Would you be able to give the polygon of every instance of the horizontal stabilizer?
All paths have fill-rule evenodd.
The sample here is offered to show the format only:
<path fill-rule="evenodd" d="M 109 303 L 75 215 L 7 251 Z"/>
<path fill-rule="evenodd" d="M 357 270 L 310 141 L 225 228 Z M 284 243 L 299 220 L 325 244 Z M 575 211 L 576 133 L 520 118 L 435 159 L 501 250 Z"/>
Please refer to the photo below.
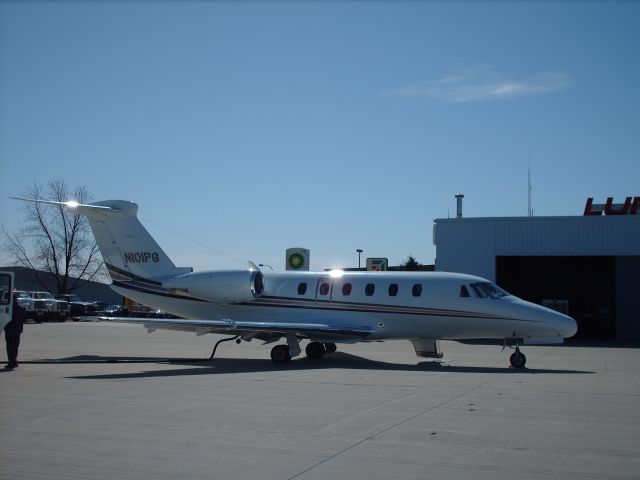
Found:
<path fill-rule="evenodd" d="M 64 202 L 48 200 L 38 199 L 34 199 L 18 197 L 8 197 L 16 200 L 31 202 L 36 203 L 52 204 L 53 205 L 64 206 L 71 209 L 78 209 L 76 208 L 84 209 L 107 210 L 115 211 L 119 211 L 119 209 L 112 206 L 108 206 L 91 204 L 81 204 L 77 202 L 73 201 L 68 201 Z"/>

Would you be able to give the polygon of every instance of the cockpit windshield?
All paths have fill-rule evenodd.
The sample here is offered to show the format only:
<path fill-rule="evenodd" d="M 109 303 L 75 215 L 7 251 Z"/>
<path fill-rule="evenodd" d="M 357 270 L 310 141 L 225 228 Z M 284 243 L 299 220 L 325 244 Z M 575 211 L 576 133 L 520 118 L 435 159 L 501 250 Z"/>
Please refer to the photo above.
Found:
<path fill-rule="evenodd" d="M 489 282 L 480 282 L 469 285 L 480 298 L 487 298 L 498 299 L 510 295 L 510 294 L 494 284 Z"/>

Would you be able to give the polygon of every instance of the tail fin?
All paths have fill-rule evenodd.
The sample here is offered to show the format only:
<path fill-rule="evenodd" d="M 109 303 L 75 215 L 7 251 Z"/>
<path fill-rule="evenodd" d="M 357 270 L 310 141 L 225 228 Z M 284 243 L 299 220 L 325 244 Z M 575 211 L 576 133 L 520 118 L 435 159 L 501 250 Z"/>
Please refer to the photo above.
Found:
<path fill-rule="evenodd" d="M 190 272 L 192 268 L 177 268 L 140 222 L 137 217 L 138 205 L 132 202 L 119 200 L 110 200 L 87 204 L 79 204 L 75 202 L 61 202 L 35 199 L 15 198 L 20 200 L 64 206 L 75 212 L 83 214 L 87 217 L 97 243 L 110 275 L 113 281 L 144 280 L 173 276 Z"/>
<path fill-rule="evenodd" d="M 137 218 L 138 205 L 132 202 L 117 200 L 109 200 L 86 205 L 78 205 L 75 210 L 86 215 L 108 270 L 113 280 L 142 280 L 172 276 L 192 271 L 192 268 L 177 268 Z"/>

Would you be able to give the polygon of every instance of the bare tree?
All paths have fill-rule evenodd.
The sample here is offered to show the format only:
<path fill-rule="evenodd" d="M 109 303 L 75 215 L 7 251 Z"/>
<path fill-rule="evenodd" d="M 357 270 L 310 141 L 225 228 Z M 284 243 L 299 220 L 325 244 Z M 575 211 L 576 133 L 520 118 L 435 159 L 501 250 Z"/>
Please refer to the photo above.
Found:
<path fill-rule="evenodd" d="M 3 229 L 6 240 L 7 251 L 14 257 L 16 265 L 29 268 L 43 288 L 49 290 L 51 284 L 55 285 L 56 293 L 70 293 L 90 281 L 100 279 L 104 274 L 103 261 L 85 216 L 72 213 L 65 207 L 48 204 L 24 202 L 25 218 L 17 232 L 12 234 Z M 85 186 L 78 186 L 72 193 L 63 180 L 52 180 L 44 188 L 35 183 L 22 194 L 26 198 L 51 200 L 64 202 L 73 199 L 79 203 L 87 203 L 90 197 Z"/>

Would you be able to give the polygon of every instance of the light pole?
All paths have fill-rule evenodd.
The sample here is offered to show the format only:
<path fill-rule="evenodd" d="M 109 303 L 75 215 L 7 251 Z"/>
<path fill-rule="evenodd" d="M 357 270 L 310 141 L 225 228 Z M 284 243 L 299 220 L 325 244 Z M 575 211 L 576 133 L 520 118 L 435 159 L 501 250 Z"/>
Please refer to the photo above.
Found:
<path fill-rule="evenodd" d="M 361 253 L 363 253 L 363 250 L 361 249 L 357 249 L 356 251 L 358 254 L 358 269 L 362 268 L 361 267 Z"/>

